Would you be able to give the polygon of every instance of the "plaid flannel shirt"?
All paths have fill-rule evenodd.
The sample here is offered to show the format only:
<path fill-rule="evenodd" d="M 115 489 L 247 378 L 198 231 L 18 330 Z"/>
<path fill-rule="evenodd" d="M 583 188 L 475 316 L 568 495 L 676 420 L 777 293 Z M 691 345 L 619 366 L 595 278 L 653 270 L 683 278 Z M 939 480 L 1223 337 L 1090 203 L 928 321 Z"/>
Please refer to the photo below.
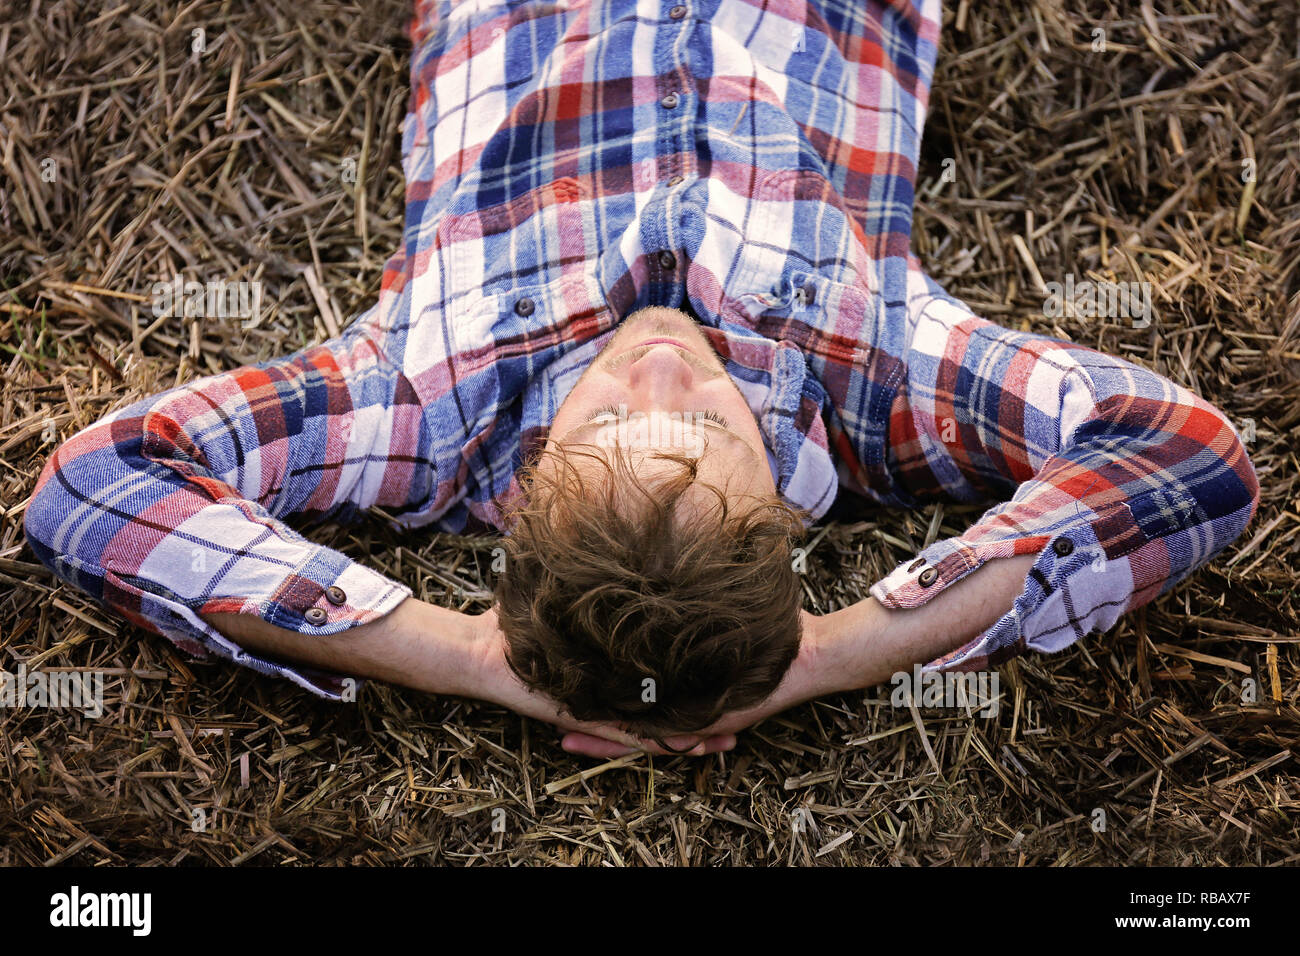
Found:
<path fill-rule="evenodd" d="M 24 516 L 33 551 L 59 575 L 128 619 L 196 654 L 214 653 L 337 698 L 342 678 L 251 655 L 204 623 L 199 612 L 240 612 L 322 638 L 387 614 L 410 589 L 296 533 L 281 521 L 287 514 L 340 518 L 379 505 L 403 528 L 495 528 L 523 456 L 543 439 L 561 401 L 625 316 L 642 306 L 691 304 L 760 424 L 782 496 L 819 518 L 842 487 L 895 508 L 937 498 L 997 503 L 961 536 L 935 542 L 875 584 L 870 593 L 888 608 L 918 607 L 993 557 L 1039 554 L 1013 609 L 992 628 L 930 668 L 978 668 L 1029 648 L 1053 652 L 1167 590 L 1233 540 L 1252 517 L 1259 488 L 1249 459 L 1225 416 L 1190 392 L 1145 369 L 1073 344 L 1002 328 L 976 317 L 926 276 L 909 250 L 917 158 L 940 28 L 938 0 L 539 0 L 418 2 L 412 21 L 411 102 L 402 137 L 407 206 L 402 248 L 387 262 L 378 303 L 336 338 L 273 361 L 210 376 L 132 404 L 70 438 L 48 461 Z"/>

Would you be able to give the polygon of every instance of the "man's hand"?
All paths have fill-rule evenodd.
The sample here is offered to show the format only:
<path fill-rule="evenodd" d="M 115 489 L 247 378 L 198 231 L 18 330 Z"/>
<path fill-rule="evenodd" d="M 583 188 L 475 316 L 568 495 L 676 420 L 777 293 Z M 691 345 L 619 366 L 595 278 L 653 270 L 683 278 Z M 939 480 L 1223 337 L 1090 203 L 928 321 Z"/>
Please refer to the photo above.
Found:
<path fill-rule="evenodd" d="M 892 673 L 909 670 L 914 663 L 929 661 L 958 648 L 992 625 L 1011 609 L 1037 556 L 1030 554 L 991 560 L 923 605 L 912 610 L 887 610 L 872 598 L 820 617 L 802 611 L 801 651 L 775 692 L 759 705 L 726 715 L 698 734 L 715 740 L 717 735 L 731 735 L 771 715 L 820 696 L 874 686 L 888 680 Z M 631 752 L 608 739 L 583 733 L 571 733 L 564 738 L 565 749 L 608 758 Z"/>
<path fill-rule="evenodd" d="M 620 754 L 643 749 L 658 753 L 668 752 L 610 726 L 576 721 L 562 714 L 555 702 L 526 688 L 505 663 L 505 643 L 493 610 L 474 617 L 409 597 L 387 615 L 328 638 L 302 634 L 275 626 L 252 614 L 219 613 L 203 614 L 204 621 L 249 650 L 326 669 L 384 681 L 435 694 L 454 695 L 487 700 L 582 736 L 598 744 L 566 748 L 573 752 L 602 757 L 610 745 Z M 724 735 L 705 740 L 695 737 L 671 737 L 665 741 L 675 749 L 696 748 L 689 752 L 696 755 L 734 747 L 735 737 Z"/>
<path fill-rule="evenodd" d="M 763 702 L 747 709 L 726 714 L 711 726 L 692 736 L 696 739 L 704 739 L 707 751 L 732 749 L 736 733 L 772 715 L 809 700 L 838 690 L 835 673 L 827 671 L 827 657 L 821 619 L 805 611 L 801 611 L 802 620 L 800 650 L 775 691 Z M 583 732 L 575 732 L 567 734 L 562 743 L 565 750 L 601 757 L 615 757 L 633 751 L 626 746 L 621 746 L 610 739 Z M 709 746 L 713 741 L 730 740 L 731 746 Z M 666 741 L 676 747 L 675 739 Z"/>
<path fill-rule="evenodd" d="M 802 612 L 801 650 L 777 689 L 761 705 L 726 715 L 704 731 L 665 739 L 672 752 L 605 724 L 579 722 L 561 713 L 557 703 L 526 688 L 505 663 L 505 642 L 493 610 L 474 617 L 409 598 L 384 617 L 328 637 L 301 634 L 268 624 L 255 614 L 202 614 L 209 624 L 247 649 L 336 671 L 377 679 L 429 692 L 480 698 L 556 725 L 568 732 L 561 743 L 567 751 L 605 759 L 641 750 L 659 754 L 685 751 L 694 756 L 733 748 L 738 731 L 770 715 L 818 696 L 872 686 L 888 679 L 890 673 L 950 652 L 998 620 L 1013 604 L 1035 559 L 1031 554 L 991 561 L 915 610 L 886 612 L 873 598 L 821 617 Z"/>

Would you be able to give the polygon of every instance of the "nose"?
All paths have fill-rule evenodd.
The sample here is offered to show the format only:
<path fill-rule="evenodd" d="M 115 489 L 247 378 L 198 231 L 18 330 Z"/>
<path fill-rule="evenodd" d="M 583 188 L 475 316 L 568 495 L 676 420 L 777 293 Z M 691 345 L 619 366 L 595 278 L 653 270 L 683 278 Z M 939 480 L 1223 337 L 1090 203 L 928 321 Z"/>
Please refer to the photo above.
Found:
<path fill-rule="evenodd" d="M 676 400 L 680 400 L 683 393 L 691 389 L 694 383 L 694 370 L 675 347 L 662 343 L 653 347 L 628 367 L 629 386 L 634 393 L 652 407 L 664 407 Z"/>

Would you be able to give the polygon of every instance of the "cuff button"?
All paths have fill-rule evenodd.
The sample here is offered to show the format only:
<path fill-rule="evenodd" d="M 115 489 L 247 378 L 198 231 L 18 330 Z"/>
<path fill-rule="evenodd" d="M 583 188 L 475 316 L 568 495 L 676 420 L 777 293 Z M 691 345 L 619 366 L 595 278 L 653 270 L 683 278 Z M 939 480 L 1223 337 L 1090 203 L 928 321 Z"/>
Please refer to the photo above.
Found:
<path fill-rule="evenodd" d="M 307 610 L 304 615 L 307 622 L 313 625 L 321 625 L 325 623 L 328 615 L 325 610 L 317 607 L 314 607 Z"/>
<path fill-rule="evenodd" d="M 325 592 L 325 596 L 330 603 L 337 606 L 343 605 L 347 599 L 345 591 L 341 588 L 337 586 L 331 586 Z"/>
<path fill-rule="evenodd" d="M 928 587 L 932 585 L 937 578 L 938 574 L 937 569 L 933 567 L 928 567 L 919 576 L 918 581 L 922 587 Z"/>
<path fill-rule="evenodd" d="M 1065 557 L 1070 555 L 1074 549 L 1074 545 L 1073 541 L 1067 538 L 1059 538 L 1053 544 L 1053 550 L 1056 555 L 1060 557 Z"/>

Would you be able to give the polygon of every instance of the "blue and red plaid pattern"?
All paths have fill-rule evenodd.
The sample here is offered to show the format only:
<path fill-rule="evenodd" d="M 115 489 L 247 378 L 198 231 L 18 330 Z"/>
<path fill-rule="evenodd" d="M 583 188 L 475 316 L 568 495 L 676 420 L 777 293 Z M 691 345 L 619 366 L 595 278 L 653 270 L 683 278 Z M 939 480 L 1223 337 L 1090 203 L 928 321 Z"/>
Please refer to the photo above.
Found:
<path fill-rule="evenodd" d="M 1224 415 L 1173 383 L 1133 365 L 1069 343 L 1000 328 L 978 318 L 929 279 L 909 251 L 916 165 L 939 34 L 938 0 L 512 0 L 416 3 L 411 104 L 402 136 L 407 208 L 402 248 L 387 262 L 379 301 L 338 337 L 281 359 L 201 379 L 131 405 L 72 437 L 48 461 L 24 518 L 33 551 L 58 574 L 123 616 L 197 654 L 211 652 L 337 698 L 341 678 L 249 655 L 197 616 L 237 610 L 302 633 L 330 635 L 388 613 L 410 589 L 300 536 L 282 522 L 289 514 L 339 518 L 378 505 L 402 527 L 497 528 L 522 458 L 540 442 L 569 390 L 624 317 L 644 306 L 690 304 L 760 423 L 783 497 L 820 518 L 843 486 L 891 507 L 935 499 L 1000 501 L 962 536 L 936 543 L 871 588 L 886 607 L 916 607 L 994 556 L 1040 553 L 1014 610 L 968 646 L 930 666 L 973 668 L 1027 649 L 1056 650 L 1170 588 L 1240 534 L 1257 505 L 1257 478 Z"/>

